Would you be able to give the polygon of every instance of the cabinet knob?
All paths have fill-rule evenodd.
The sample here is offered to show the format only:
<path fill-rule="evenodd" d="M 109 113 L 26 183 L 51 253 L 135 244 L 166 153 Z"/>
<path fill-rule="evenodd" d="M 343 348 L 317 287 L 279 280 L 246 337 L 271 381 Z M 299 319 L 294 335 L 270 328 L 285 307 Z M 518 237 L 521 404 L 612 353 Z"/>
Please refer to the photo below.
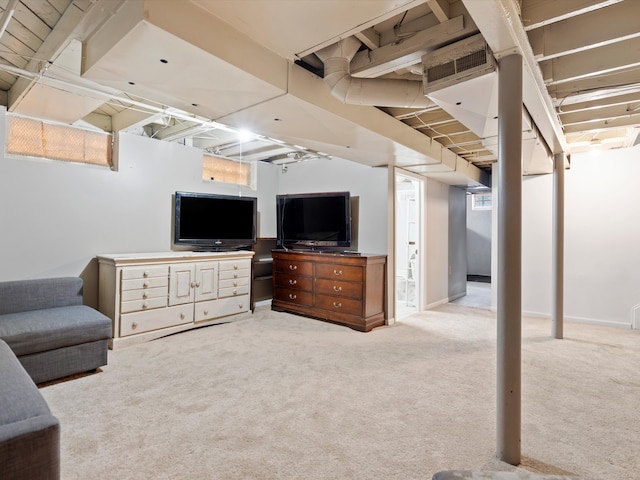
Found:
<path fill-rule="evenodd" d="M 342 306 L 343 305 L 339 302 L 333 302 L 333 307 L 336 308 L 341 308 Z"/>
<path fill-rule="evenodd" d="M 203 311 L 204 315 L 208 315 L 209 311 L 206 309 Z"/>
<path fill-rule="evenodd" d="M 144 309 L 148 308 L 148 306 L 147 302 L 145 302 L 142 304 L 142 308 Z"/>
<path fill-rule="evenodd" d="M 142 297 L 144 299 L 148 298 L 148 292 L 143 292 Z"/>
<path fill-rule="evenodd" d="M 295 294 L 290 294 L 288 295 L 291 300 L 295 300 L 297 297 L 297 295 Z"/>
<path fill-rule="evenodd" d="M 297 284 L 297 280 L 293 279 L 290 279 L 289 282 L 290 285 L 295 285 Z"/>
<path fill-rule="evenodd" d="M 339 276 L 340 276 L 344 273 L 343 272 L 342 270 L 338 270 L 334 269 L 333 271 L 334 275 Z"/>
<path fill-rule="evenodd" d="M 146 281 L 144 282 L 143 283 L 143 288 L 148 288 L 149 284 L 150 283 Z"/>
<path fill-rule="evenodd" d="M 190 285 L 193 289 L 194 288 L 196 287 L 196 283 L 195 282 L 191 282 Z"/>
<path fill-rule="evenodd" d="M 134 330 L 136 329 L 138 325 L 137 322 L 133 322 L 131 325 L 131 329 Z"/>
<path fill-rule="evenodd" d="M 233 285 L 235 287 L 239 286 L 238 285 L 238 282 L 235 282 L 234 280 Z"/>
<path fill-rule="evenodd" d="M 180 313 L 180 319 L 184 319 L 185 318 L 185 314 L 184 313 Z"/>
<path fill-rule="evenodd" d="M 199 282 L 200 281 L 196 282 L 195 286 L 198 287 L 200 287 L 201 283 Z"/>
<path fill-rule="evenodd" d="M 237 290 L 234 289 L 233 291 L 233 295 L 237 295 Z"/>
<path fill-rule="evenodd" d="M 237 270 L 238 269 L 238 265 L 236 264 L 233 265 L 234 270 Z"/>
<path fill-rule="evenodd" d="M 238 274 L 236 273 L 234 273 L 233 278 L 238 278 Z"/>
<path fill-rule="evenodd" d="M 143 274 L 144 277 L 148 277 L 150 274 L 150 272 L 148 271 L 144 271 Z"/>
<path fill-rule="evenodd" d="M 341 286 L 337 286 L 335 285 L 334 284 L 333 289 L 336 292 L 340 292 L 342 291 L 342 287 Z"/>
<path fill-rule="evenodd" d="M 289 267 L 289 269 L 293 271 L 297 270 L 297 265 L 294 265 L 290 264 Z"/>
<path fill-rule="evenodd" d="M 244 304 L 240 303 L 238 304 L 238 308 L 242 310 L 243 309 L 243 305 Z"/>

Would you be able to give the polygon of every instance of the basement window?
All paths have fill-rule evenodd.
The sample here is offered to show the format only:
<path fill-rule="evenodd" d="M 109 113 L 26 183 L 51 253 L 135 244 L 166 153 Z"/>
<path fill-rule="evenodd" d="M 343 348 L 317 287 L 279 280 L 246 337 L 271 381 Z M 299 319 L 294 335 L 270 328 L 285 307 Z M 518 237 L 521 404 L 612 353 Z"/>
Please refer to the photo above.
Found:
<path fill-rule="evenodd" d="M 472 210 L 492 210 L 492 194 L 472 194 Z"/>
<path fill-rule="evenodd" d="M 228 183 L 250 187 L 255 190 L 256 166 L 256 162 L 244 162 L 226 158 L 223 158 L 208 154 L 203 154 L 203 162 L 202 177 L 204 180 Z"/>
<path fill-rule="evenodd" d="M 98 165 L 112 168 L 112 135 L 103 132 L 93 131 L 67 125 L 55 124 L 7 113 L 6 118 L 7 125 L 6 134 L 6 150 L 8 154 Z"/>

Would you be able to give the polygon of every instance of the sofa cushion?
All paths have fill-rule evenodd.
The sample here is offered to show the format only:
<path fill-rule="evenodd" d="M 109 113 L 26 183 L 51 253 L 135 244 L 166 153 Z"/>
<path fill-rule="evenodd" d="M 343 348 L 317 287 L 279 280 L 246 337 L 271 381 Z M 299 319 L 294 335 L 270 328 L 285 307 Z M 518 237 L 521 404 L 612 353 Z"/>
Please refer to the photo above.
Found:
<path fill-rule="evenodd" d="M 70 306 L 0 315 L 0 338 L 6 342 L 17 356 L 25 355 L 93 341 L 111 338 L 111 320 L 107 317 L 93 308 L 83 305 L 74 305 Z"/>
<path fill-rule="evenodd" d="M 61 277 L 56 278 L 21 280 L 0 282 L 0 315 L 12 313 L 73 305 L 81 305 L 83 301 L 83 279 L 76 277 Z"/>

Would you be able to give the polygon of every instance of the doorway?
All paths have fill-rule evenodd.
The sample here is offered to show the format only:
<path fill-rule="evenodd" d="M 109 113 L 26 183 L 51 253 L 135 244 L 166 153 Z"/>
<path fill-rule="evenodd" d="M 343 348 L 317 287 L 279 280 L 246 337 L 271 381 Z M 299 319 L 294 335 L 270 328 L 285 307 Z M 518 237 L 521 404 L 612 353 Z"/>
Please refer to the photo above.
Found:
<path fill-rule="evenodd" d="M 396 173 L 395 184 L 395 263 L 396 267 L 395 278 L 396 292 L 395 301 L 396 305 L 395 312 L 398 319 L 422 310 L 423 294 L 422 296 L 423 275 L 420 258 L 423 242 L 422 227 L 424 182 L 419 178 L 403 173 Z"/>

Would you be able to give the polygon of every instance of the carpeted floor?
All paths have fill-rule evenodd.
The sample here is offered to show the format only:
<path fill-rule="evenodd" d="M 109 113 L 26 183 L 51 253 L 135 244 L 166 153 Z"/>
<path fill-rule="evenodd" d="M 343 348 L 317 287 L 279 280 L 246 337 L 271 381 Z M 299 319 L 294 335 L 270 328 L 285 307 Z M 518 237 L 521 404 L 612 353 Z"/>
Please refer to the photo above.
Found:
<path fill-rule="evenodd" d="M 41 390 L 62 427 L 62 479 L 104 479 L 430 479 L 434 472 L 446 469 L 480 469 L 574 474 L 609 480 L 637 480 L 640 476 L 640 460 L 635 443 L 640 437 L 639 332 L 586 325 L 565 324 L 565 340 L 550 340 L 548 320 L 525 318 L 523 325 L 523 359 L 522 466 L 517 468 L 495 460 L 495 314 L 487 310 L 446 305 L 365 334 L 331 324 L 260 308 L 248 319 L 186 332 L 109 353 L 109 364 L 98 373 L 44 386 Z"/>

